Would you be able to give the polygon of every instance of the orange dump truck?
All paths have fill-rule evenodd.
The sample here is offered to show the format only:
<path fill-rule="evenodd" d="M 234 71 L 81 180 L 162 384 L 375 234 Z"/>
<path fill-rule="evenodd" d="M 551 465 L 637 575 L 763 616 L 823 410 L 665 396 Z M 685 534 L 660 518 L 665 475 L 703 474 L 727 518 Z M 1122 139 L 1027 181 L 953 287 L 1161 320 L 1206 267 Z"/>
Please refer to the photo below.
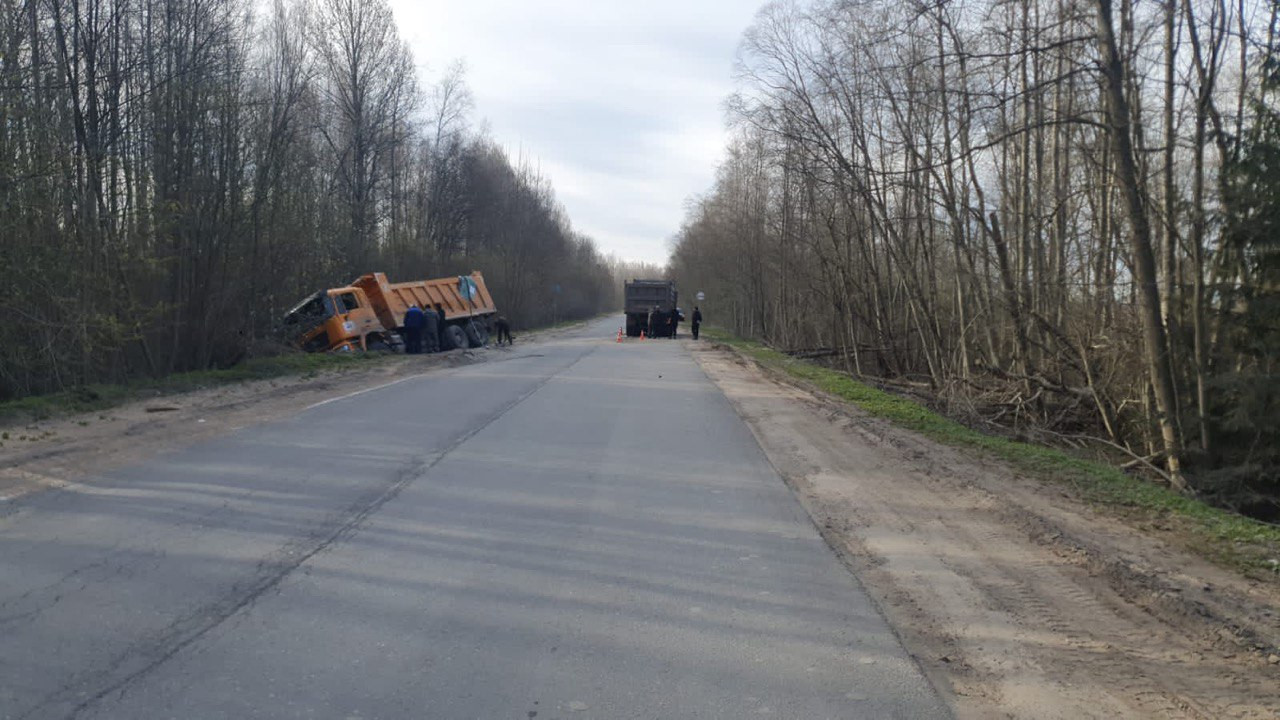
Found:
<path fill-rule="evenodd" d="M 404 316 L 410 305 L 438 307 L 443 311 L 440 326 L 441 348 L 448 349 L 483 346 L 488 340 L 490 324 L 497 311 L 480 272 L 476 271 L 468 275 L 390 284 L 384 273 L 365 274 L 347 286 L 320 291 L 303 301 L 285 315 L 284 325 L 296 338 L 299 345 L 307 351 L 346 351 L 376 349 L 396 349 L 403 345 L 401 338 Z"/>

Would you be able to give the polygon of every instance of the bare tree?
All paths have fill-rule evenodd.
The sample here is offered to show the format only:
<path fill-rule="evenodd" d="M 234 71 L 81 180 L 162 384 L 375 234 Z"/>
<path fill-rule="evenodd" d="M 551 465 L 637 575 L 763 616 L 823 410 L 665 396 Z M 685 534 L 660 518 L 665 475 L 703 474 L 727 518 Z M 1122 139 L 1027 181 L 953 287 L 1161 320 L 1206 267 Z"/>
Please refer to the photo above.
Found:
<path fill-rule="evenodd" d="M 1223 330 L 1240 321 L 1240 295 L 1256 285 L 1221 229 L 1226 219 L 1242 216 L 1224 169 L 1243 165 L 1236 136 L 1266 115 L 1243 101 L 1271 35 L 1261 1 L 1186 0 L 1157 4 L 1031 0 L 953 4 L 867 0 L 815 0 L 767 5 L 744 38 L 731 117 L 740 132 L 713 188 L 693 205 L 671 255 L 674 275 L 726 290 L 717 315 L 734 328 L 821 357 L 885 382 L 928 383 L 939 404 L 1036 433 L 1095 433 L 1144 456 L 1157 455 L 1181 490 L 1215 488 L 1217 466 L 1257 455 L 1241 445 L 1228 450 L 1211 433 L 1231 425 L 1215 389 L 1231 384 L 1228 356 L 1243 364 L 1252 357 L 1240 343 L 1226 349 Z M 802 320 L 775 321 L 786 302 L 759 306 L 759 296 L 782 298 L 800 282 L 812 288 Z M 1190 452 L 1184 446 L 1183 425 L 1199 429 Z"/>
<path fill-rule="evenodd" d="M 367 267 L 379 246 L 377 196 L 388 163 L 397 143 L 405 140 L 399 134 L 398 122 L 408 115 L 416 100 L 416 82 L 411 56 L 398 35 L 390 8 L 384 0 L 317 0 L 310 32 L 323 79 L 323 91 L 333 107 L 333 115 L 322 131 L 338 162 L 339 180 L 349 217 L 344 247 L 349 263 Z"/>

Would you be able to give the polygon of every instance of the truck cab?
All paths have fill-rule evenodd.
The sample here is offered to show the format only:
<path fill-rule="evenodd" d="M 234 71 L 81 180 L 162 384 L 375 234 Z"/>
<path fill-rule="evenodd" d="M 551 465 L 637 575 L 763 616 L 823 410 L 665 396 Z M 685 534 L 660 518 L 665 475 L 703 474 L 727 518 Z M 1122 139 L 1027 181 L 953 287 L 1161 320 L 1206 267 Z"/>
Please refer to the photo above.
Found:
<path fill-rule="evenodd" d="M 298 333 L 300 347 L 309 352 L 327 351 L 350 351 L 368 348 L 369 336 L 386 332 L 364 291 L 357 287 L 348 286 L 320 291 L 304 300 L 286 314 L 283 321 L 285 326 Z"/>

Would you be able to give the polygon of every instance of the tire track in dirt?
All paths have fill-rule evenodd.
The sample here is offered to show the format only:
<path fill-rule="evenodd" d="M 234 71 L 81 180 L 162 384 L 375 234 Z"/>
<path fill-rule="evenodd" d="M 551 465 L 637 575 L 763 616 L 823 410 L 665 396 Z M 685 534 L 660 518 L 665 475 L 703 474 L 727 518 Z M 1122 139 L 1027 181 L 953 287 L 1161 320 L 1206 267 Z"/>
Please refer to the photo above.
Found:
<path fill-rule="evenodd" d="M 927 673 L 950 697 L 959 717 L 1068 718 L 1280 718 L 1280 668 L 1267 664 L 1266 653 L 1240 651 L 1239 637 L 1270 641 L 1266 625 L 1280 607 L 1276 590 L 1222 576 L 1195 560 L 1072 503 L 1059 489 L 1019 479 L 1001 466 L 971 458 L 764 374 L 758 367 L 722 350 L 700 350 L 694 355 L 740 413 L 779 472 L 795 490 L 828 541 L 863 582 Z M 1200 605 L 1201 612 L 1165 612 L 1180 605 L 1167 597 L 1190 595 L 1211 576 L 1215 606 Z"/>

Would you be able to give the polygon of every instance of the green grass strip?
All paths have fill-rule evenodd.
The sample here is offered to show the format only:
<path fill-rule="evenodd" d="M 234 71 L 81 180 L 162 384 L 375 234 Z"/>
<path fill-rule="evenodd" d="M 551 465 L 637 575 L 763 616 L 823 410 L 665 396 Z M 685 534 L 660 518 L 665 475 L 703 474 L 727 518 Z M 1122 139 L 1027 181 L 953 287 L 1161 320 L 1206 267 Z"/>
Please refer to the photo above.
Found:
<path fill-rule="evenodd" d="M 1280 579 L 1280 528 L 1233 513 L 1124 473 L 1107 464 L 1077 457 L 1061 450 L 981 433 L 935 412 L 911 400 L 859 382 L 847 374 L 794 358 L 756 342 L 739 338 L 719 328 L 705 328 L 701 331 L 710 339 L 726 345 L 767 367 L 776 369 L 854 405 L 868 413 L 954 448 L 977 450 L 1002 461 L 1024 474 L 1073 486 L 1085 501 L 1118 509 L 1141 525 L 1175 520 L 1193 536 L 1188 546 L 1200 554 L 1258 578 Z"/>
<path fill-rule="evenodd" d="M 313 377 L 321 372 L 361 366 L 393 356 L 381 353 L 326 353 L 308 354 L 298 353 L 266 358 L 251 359 L 227 369 L 178 373 L 155 379 L 141 379 L 119 384 L 96 384 L 55 393 L 21 398 L 0 403 L 0 422 L 9 423 L 41 420 L 84 412 L 100 412 L 143 397 L 165 396 L 248 381 L 287 376 Z"/>
<path fill-rule="evenodd" d="M 241 382 L 288 376 L 312 377 L 321 372 L 361 366 L 398 356 L 380 352 L 365 353 L 295 353 L 268 358 L 251 359 L 227 369 L 178 373 L 155 379 L 141 379 L 119 384 L 96 384 L 64 391 L 0 402 L 0 424 L 37 421 L 79 413 L 103 411 L 143 397 L 155 398 Z M 525 332 L 534 333 L 560 329 L 588 323 L 595 318 L 562 321 L 554 324 L 529 328 Z"/>

